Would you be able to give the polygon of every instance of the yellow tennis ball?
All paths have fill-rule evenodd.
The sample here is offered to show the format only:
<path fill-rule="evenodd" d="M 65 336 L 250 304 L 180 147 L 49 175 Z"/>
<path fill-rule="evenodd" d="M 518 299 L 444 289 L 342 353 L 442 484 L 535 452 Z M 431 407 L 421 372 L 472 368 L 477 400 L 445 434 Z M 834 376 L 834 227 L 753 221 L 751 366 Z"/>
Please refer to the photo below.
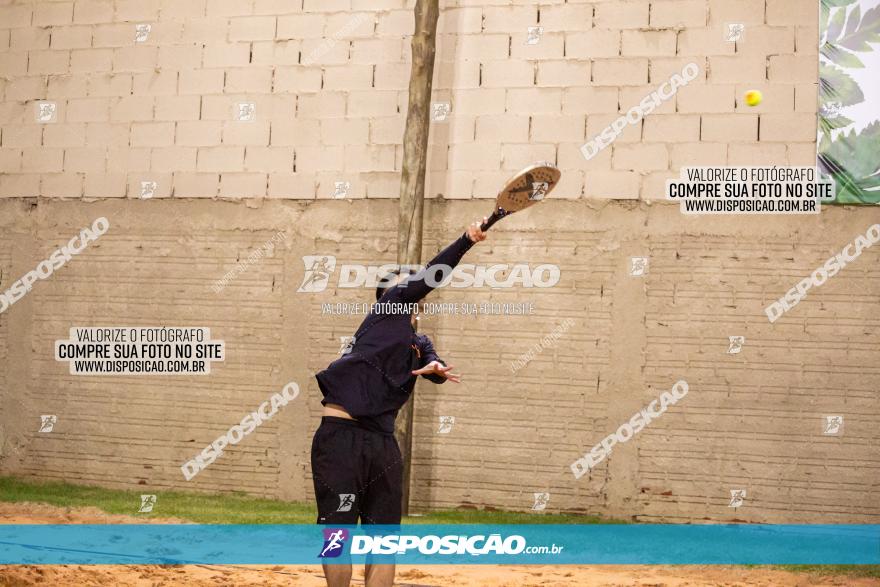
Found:
<path fill-rule="evenodd" d="M 761 91 L 757 90 L 750 90 L 745 93 L 744 99 L 747 105 L 753 107 L 758 105 L 762 102 L 763 96 Z"/>

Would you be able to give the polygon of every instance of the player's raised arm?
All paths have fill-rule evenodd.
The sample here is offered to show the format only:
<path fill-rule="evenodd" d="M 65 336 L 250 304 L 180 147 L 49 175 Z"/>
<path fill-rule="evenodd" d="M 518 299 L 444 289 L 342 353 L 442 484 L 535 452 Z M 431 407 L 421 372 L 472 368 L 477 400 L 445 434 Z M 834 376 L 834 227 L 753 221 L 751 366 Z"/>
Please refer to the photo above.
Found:
<path fill-rule="evenodd" d="M 476 243 L 486 239 L 486 233 L 479 226 L 488 219 L 485 217 L 481 220 L 477 220 L 468 226 L 463 234 L 455 241 L 441 251 L 427 264 L 425 268 L 392 288 L 399 291 L 401 302 L 412 303 L 418 302 L 434 289 L 434 285 L 443 279 L 458 264 L 465 253 Z M 430 279 L 425 278 L 430 275 Z"/>

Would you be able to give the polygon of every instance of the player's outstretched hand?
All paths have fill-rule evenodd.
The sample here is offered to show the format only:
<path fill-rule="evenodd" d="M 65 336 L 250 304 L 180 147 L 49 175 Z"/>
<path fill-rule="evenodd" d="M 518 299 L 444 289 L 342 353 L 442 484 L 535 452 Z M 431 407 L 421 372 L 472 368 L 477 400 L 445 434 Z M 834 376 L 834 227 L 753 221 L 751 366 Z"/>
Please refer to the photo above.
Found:
<path fill-rule="evenodd" d="M 446 379 L 455 383 L 460 383 L 460 374 L 450 373 L 454 366 L 453 365 L 445 366 L 438 361 L 432 361 L 420 369 L 411 371 L 413 375 L 438 375 Z"/>
<path fill-rule="evenodd" d="M 487 236 L 485 232 L 480 228 L 482 224 L 488 221 L 488 217 L 484 217 L 482 220 L 477 220 L 472 224 L 467 227 L 466 233 L 468 237 L 472 242 L 476 243 L 485 240 Z"/>

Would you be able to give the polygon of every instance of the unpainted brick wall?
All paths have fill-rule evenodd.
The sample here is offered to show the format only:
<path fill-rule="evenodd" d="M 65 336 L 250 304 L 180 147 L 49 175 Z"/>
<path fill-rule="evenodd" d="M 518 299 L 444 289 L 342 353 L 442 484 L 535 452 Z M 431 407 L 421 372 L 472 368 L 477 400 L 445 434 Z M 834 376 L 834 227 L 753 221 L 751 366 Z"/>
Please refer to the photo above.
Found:
<path fill-rule="evenodd" d="M 403 0 L 104 0 L 38 1 L 0 5 L 0 197 L 137 197 L 145 180 L 159 184 L 155 197 L 329 198 L 338 180 L 352 183 L 350 197 L 397 197 L 410 66 L 409 41 L 413 26 L 412 4 Z M 493 198 L 501 182 L 522 166 L 541 159 L 557 162 L 564 176 L 553 197 L 662 199 L 664 181 L 684 165 L 811 165 L 815 163 L 818 15 L 816 0 L 626 0 L 510 5 L 506 2 L 444 1 L 440 20 L 433 100 L 451 103 L 451 118 L 431 128 L 427 197 Z M 589 162 L 578 148 L 692 61 L 700 67 L 698 78 Z M 57 103 L 57 122 L 37 124 L 34 112 L 39 99 Z M 257 119 L 249 123 L 232 120 L 236 102 L 255 102 Z M 724 40 L 726 23 L 745 23 L 745 38 L 736 44 Z M 762 89 L 765 101 L 758 107 L 745 106 L 741 98 L 747 89 Z M 529 26 L 544 27 L 538 44 L 525 43 Z M 135 25 L 152 25 L 147 40 L 135 43 Z"/>

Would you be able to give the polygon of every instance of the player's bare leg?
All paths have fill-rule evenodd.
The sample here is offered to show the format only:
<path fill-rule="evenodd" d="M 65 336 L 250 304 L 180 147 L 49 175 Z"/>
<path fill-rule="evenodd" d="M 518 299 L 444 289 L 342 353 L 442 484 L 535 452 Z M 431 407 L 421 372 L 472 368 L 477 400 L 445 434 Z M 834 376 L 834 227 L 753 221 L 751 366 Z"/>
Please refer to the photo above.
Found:
<path fill-rule="evenodd" d="M 351 582 L 352 568 L 351 564 L 334 564 L 332 565 L 324 564 L 323 568 L 328 587 L 349 587 Z M 388 584 L 390 587 L 391 583 Z"/>
<path fill-rule="evenodd" d="M 392 587 L 394 582 L 395 568 L 395 564 L 366 564 L 366 587 Z"/>

